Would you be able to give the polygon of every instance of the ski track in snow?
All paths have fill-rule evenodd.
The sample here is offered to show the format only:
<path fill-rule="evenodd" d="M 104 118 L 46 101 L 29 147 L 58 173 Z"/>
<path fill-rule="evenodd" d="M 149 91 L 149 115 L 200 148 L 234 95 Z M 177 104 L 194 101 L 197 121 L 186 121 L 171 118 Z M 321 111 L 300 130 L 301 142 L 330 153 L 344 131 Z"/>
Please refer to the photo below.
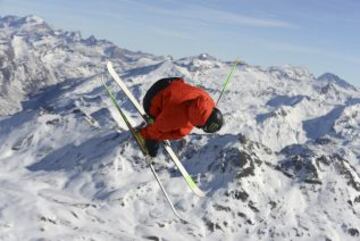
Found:
<path fill-rule="evenodd" d="M 93 38 L 83 39 L 79 33 L 51 29 L 42 18 L 31 16 L 22 18 L 9 16 L 0 18 L 0 240 L 30 240 L 34 241 L 57 240 L 231 240 L 322 240 L 326 241 L 359 240 L 360 236 L 360 91 L 335 75 L 325 74 L 317 78 L 304 68 L 289 66 L 262 68 L 241 62 L 220 105 L 227 123 L 217 135 L 206 135 L 197 130 L 184 139 L 172 143 L 186 169 L 194 176 L 201 188 L 207 192 L 207 197 L 199 198 L 190 191 L 180 175 L 164 154 L 160 154 L 154 164 L 164 185 L 180 214 L 192 222 L 188 225 L 182 224 L 172 213 L 124 124 L 118 129 L 114 119 L 122 120 L 109 100 L 100 82 L 101 77 L 115 90 L 119 90 L 106 72 L 105 67 L 107 60 L 112 60 L 117 71 L 137 98 L 141 99 L 154 81 L 166 76 L 182 76 L 195 85 L 202 86 L 215 98 L 219 95 L 224 80 L 233 64 L 219 60 L 207 54 L 177 59 L 122 49 L 107 41 Z M 116 97 L 125 111 L 138 125 L 142 120 L 125 96 L 118 91 Z"/>

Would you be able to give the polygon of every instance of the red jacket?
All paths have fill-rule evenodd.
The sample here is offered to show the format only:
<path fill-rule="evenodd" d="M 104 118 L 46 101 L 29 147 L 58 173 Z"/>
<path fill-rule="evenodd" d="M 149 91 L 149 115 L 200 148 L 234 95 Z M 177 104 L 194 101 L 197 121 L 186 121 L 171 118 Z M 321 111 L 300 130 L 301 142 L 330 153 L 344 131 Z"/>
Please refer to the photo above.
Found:
<path fill-rule="evenodd" d="M 206 122 L 215 106 L 213 99 L 203 90 L 197 87 L 190 85 L 180 79 L 171 82 L 169 86 L 159 91 L 153 98 L 151 102 L 149 114 L 155 118 L 155 122 L 140 130 L 141 135 L 146 139 L 159 140 L 172 140 L 179 139 L 190 133 L 194 126 L 203 126 Z"/>

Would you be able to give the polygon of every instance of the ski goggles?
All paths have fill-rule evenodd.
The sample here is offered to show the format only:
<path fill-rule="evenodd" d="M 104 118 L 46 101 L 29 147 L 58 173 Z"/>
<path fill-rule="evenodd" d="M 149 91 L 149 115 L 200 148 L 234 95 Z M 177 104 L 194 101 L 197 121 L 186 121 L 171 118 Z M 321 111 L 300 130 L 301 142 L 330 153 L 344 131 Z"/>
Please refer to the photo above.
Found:
<path fill-rule="evenodd" d="M 222 126 L 217 123 L 212 123 L 208 125 L 206 125 L 203 127 L 202 128 L 204 132 L 209 133 L 214 133 L 218 131 L 218 129 L 219 131 L 221 127 Z"/>

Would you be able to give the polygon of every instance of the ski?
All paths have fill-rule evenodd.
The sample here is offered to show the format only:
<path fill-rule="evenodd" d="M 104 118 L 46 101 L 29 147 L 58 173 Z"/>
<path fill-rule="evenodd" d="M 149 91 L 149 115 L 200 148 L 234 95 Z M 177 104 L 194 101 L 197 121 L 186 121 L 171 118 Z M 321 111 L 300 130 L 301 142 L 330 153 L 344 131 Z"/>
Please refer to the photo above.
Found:
<path fill-rule="evenodd" d="M 175 153 L 171 147 L 170 142 L 168 141 L 163 141 L 162 143 L 164 148 L 168 154 L 170 158 L 174 163 L 182 175 L 190 189 L 198 196 L 200 197 L 204 197 L 205 193 L 199 188 L 193 179 L 184 167 Z M 125 84 L 120 78 L 116 72 L 113 67 L 112 62 L 108 61 L 107 66 L 108 71 L 112 77 L 121 89 L 129 99 L 145 121 L 149 123 L 150 119 L 142 107 L 130 91 Z"/>
<path fill-rule="evenodd" d="M 147 153 L 147 152 L 143 147 L 140 142 L 135 132 L 136 131 L 134 127 L 131 124 L 128 118 L 122 110 L 116 101 L 116 99 L 110 88 L 106 84 L 101 78 L 101 80 L 103 85 L 105 89 L 113 104 L 121 116 L 129 130 L 131 134 L 134 138 L 139 147 L 144 155 L 145 157 Z M 160 179 L 154 167 L 149 159 L 149 157 L 146 157 L 147 160 L 146 160 L 152 172 L 152 173 L 156 180 L 158 184 L 168 203 L 176 217 L 177 217 L 184 223 L 189 223 L 179 215 L 168 195 L 160 180 Z"/>

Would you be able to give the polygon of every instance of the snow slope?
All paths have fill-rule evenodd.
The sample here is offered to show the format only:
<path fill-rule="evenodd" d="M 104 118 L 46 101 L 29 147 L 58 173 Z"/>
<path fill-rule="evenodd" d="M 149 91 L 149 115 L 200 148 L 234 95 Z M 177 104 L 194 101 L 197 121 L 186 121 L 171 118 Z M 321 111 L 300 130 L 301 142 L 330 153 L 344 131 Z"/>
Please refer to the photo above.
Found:
<path fill-rule="evenodd" d="M 156 167 L 164 184 L 181 215 L 190 220 L 191 224 L 182 224 L 172 213 L 124 125 L 117 129 L 115 119 L 120 119 L 100 84 L 101 77 L 117 89 L 104 69 L 108 59 L 114 62 L 117 71 L 139 100 L 155 80 L 168 76 L 182 76 L 195 85 L 201 86 L 217 99 L 223 81 L 233 65 L 206 54 L 180 59 L 175 59 L 122 49 L 105 40 L 98 40 L 94 37 L 83 39 L 79 33 L 54 30 L 43 20 L 35 16 L 20 17 L 8 16 L 0 19 L 0 240 L 251 240 L 359 240 L 360 234 L 360 127 L 360 90 L 332 74 L 325 74 L 317 78 L 304 68 L 288 66 L 264 68 L 240 63 L 228 90 L 219 106 L 225 114 L 226 125 L 217 135 L 206 135 L 197 130 L 185 139 L 172 143 L 184 165 L 207 193 L 207 198 L 199 198 L 192 194 L 175 168 L 162 153 L 156 160 Z M 118 91 L 117 98 L 125 110 L 138 124 L 142 121 L 122 93 Z"/>

